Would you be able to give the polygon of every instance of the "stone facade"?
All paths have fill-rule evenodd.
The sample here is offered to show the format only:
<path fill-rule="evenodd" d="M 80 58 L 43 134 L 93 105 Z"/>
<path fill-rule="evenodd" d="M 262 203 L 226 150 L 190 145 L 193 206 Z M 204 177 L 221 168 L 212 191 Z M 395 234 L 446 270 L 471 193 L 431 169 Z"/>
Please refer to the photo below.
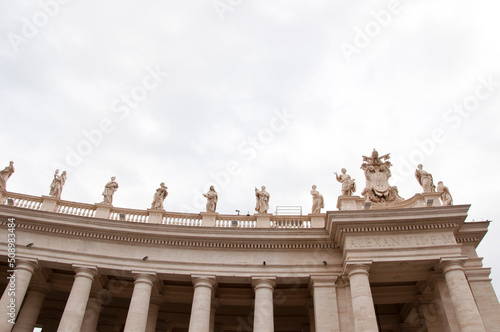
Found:
<path fill-rule="evenodd" d="M 489 222 L 465 222 L 469 205 L 439 206 L 439 193 L 418 194 L 412 199 L 390 205 L 365 204 L 364 199 L 353 195 L 339 198 L 339 210 L 302 216 L 278 216 L 267 214 L 248 216 L 224 215 L 212 212 L 197 214 L 168 213 L 159 209 L 142 210 L 120 209 L 107 204 L 85 204 L 56 200 L 51 196 L 36 197 L 2 191 L 0 210 L 0 246 L 8 248 L 9 233 L 15 233 L 15 303 L 16 325 L 8 323 L 11 273 L 8 250 L 0 252 L 0 285 L 4 291 L 0 302 L 0 331 L 31 332 L 35 326 L 43 328 L 43 332 L 121 332 L 182 332 L 248 331 L 265 332 L 321 332 L 500 331 L 500 307 L 489 278 L 490 269 L 483 267 L 475 249 L 486 233 Z"/>

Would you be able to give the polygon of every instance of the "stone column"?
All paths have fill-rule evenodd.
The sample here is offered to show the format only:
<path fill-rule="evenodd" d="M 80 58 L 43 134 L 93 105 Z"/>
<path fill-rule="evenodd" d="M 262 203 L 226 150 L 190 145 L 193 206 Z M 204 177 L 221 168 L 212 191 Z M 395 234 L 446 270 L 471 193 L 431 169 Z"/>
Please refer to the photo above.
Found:
<path fill-rule="evenodd" d="M 12 331 L 15 332 L 33 332 L 37 322 L 39 314 L 43 304 L 45 297 L 47 293 L 50 289 L 50 284 L 42 282 L 32 282 L 29 287 L 27 292 L 25 301 L 21 311 L 20 312 Z"/>
<path fill-rule="evenodd" d="M 191 315 L 189 323 L 189 332 L 209 332 L 210 328 L 210 314 L 213 291 L 216 285 L 215 276 L 192 276 L 194 288 L 194 293 L 192 305 Z"/>
<path fill-rule="evenodd" d="M 11 331 L 14 325 L 8 321 L 12 318 L 17 318 L 26 293 L 33 274 L 38 265 L 37 260 L 24 260 L 18 259 L 15 270 L 11 273 L 9 269 L 8 283 L 0 301 L 0 321 L 0 331 L 5 332 Z"/>
<path fill-rule="evenodd" d="M 210 318 L 209 332 L 214 332 L 215 330 L 215 315 L 217 310 L 219 306 L 219 299 L 215 298 L 213 298 L 211 303 Z"/>
<path fill-rule="evenodd" d="M 313 301 L 308 300 L 306 307 L 308 315 L 309 321 L 309 332 L 314 332 L 316 331 L 315 327 L 314 308 Z"/>
<path fill-rule="evenodd" d="M 88 301 L 85 313 L 80 332 L 94 332 L 96 331 L 102 306 L 102 299 L 99 293 L 95 294 L 91 294 Z"/>
<path fill-rule="evenodd" d="M 156 274 L 152 273 L 145 273 L 135 273 L 134 278 L 134 288 L 128 312 L 124 329 L 124 332 L 144 332 L 146 328 L 152 288 L 153 284 L 156 280 Z"/>
<path fill-rule="evenodd" d="M 491 269 L 489 268 L 481 268 L 474 270 L 467 270 L 466 273 L 467 279 L 474 297 L 484 324 L 487 331 L 493 331 L 496 329 L 500 329 L 500 304 L 491 283 L 489 276 Z"/>
<path fill-rule="evenodd" d="M 274 321 L 273 292 L 276 285 L 276 277 L 253 277 L 252 285 L 255 292 L 254 315 L 254 331 L 263 332 L 274 332 Z"/>
<path fill-rule="evenodd" d="M 481 317 L 464 272 L 463 265 L 466 259 L 461 258 L 442 258 L 440 264 L 449 290 L 450 296 L 459 326 L 460 332 L 479 332 L 486 331 Z"/>
<path fill-rule="evenodd" d="M 423 314 L 424 316 L 427 329 L 428 332 L 441 332 L 443 327 L 440 317 L 438 313 L 440 309 L 438 308 L 438 304 L 436 303 L 432 294 L 427 294 L 423 295 L 418 295 L 417 298 Z"/>
<path fill-rule="evenodd" d="M 119 332 L 121 327 L 119 326 L 119 322 L 117 317 L 115 316 L 113 317 L 109 317 L 101 318 L 99 321 L 98 327 L 98 331 L 109 332 Z"/>
<path fill-rule="evenodd" d="M 348 276 L 350 283 L 355 331 L 358 332 L 378 332 L 378 327 L 371 290 L 369 280 L 369 263 L 365 263 L 361 264 L 353 264 L 347 267 Z"/>
<path fill-rule="evenodd" d="M 337 281 L 337 289 L 336 287 L 338 309 L 340 330 L 343 331 L 354 331 L 354 324 L 352 302 L 351 297 L 350 286 L 348 283 L 348 279 L 338 278 L 341 279 Z"/>
<path fill-rule="evenodd" d="M 309 287 L 313 295 L 314 307 L 315 328 L 319 331 L 324 332 L 340 332 L 336 287 L 337 276 L 325 277 L 327 276 L 311 276 Z"/>
<path fill-rule="evenodd" d="M 69 295 L 57 332 L 80 331 L 85 313 L 87 304 L 89 297 L 91 288 L 94 278 L 97 274 L 97 270 L 96 267 L 73 266 L 76 273 L 74 282 Z"/>
<path fill-rule="evenodd" d="M 147 321 L 146 328 L 145 332 L 154 332 L 156 331 L 158 315 L 160 306 L 163 300 L 164 299 L 160 296 L 155 296 L 151 298 L 149 308 Z"/>

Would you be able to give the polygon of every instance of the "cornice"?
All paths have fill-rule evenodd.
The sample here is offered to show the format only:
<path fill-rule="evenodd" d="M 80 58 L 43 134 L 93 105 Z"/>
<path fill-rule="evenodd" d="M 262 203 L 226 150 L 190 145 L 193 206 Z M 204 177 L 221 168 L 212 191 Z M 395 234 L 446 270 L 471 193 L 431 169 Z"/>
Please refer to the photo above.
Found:
<path fill-rule="evenodd" d="M 240 228 L 235 229 L 225 228 L 210 228 L 192 227 L 109 220 L 94 218 L 64 215 L 57 213 L 23 209 L 12 207 L 3 208 L 0 212 L 0 225 L 6 225 L 8 218 L 12 217 L 16 218 L 16 229 L 50 234 L 102 240 L 109 241 L 135 243 L 164 246 L 182 246 L 206 248 L 255 249 L 327 249 L 335 247 L 327 237 L 324 229 L 262 229 Z M 8 214 L 7 209 L 13 210 Z"/>

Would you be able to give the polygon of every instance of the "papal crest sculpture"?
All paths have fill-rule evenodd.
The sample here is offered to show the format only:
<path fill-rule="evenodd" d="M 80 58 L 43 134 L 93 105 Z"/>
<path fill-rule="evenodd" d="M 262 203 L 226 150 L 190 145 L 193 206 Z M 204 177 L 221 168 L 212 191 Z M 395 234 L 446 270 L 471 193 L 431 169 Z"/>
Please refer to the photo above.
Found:
<path fill-rule="evenodd" d="M 398 190 L 396 186 L 390 186 L 388 180 L 391 176 L 390 167 L 393 165 L 388 160 L 391 156 L 387 154 L 379 156 L 378 152 L 374 148 L 371 157 L 363 156 L 363 163 L 360 168 L 365 172 L 366 186 L 362 193 L 366 200 L 376 203 L 387 203 L 398 202 L 404 200 L 398 195 Z"/>

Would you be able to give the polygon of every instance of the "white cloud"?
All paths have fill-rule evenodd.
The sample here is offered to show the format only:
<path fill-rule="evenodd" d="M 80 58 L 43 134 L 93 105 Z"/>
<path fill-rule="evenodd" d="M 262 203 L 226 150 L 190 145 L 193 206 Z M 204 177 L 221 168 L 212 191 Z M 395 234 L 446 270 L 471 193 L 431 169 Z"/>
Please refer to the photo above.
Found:
<path fill-rule="evenodd" d="M 9 181 L 9 190 L 36 195 L 47 194 L 56 161 L 64 164 L 69 148 L 75 149 L 89 131 L 98 128 L 101 120 L 109 117 L 114 127 L 70 173 L 62 198 L 89 203 L 100 201 L 103 185 L 115 174 L 120 185 L 114 205 L 146 209 L 159 182 L 166 181 L 170 194 L 164 205 L 170 210 L 181 210 L 212 183 L 223 182 L 220 175 L 231 160 L 238 160 L 241 170 L 220 193 L 219 211 L 232 214 L 236 208 L 253 213 L 253 187 L 266 185 L 271 193 L 271 206 L 300 204 L 307 213 L 310 207 L 309 189 L 314 183 L 325 197 L 327 209 L 334 210 L 340 187 L 332 174 L 344 166 L 357 181 L 359 192 L 364 187 L 360 156 L 369 154 L 374 147 L 382 153 L 392 153 L 395 169 L 398 161 L 407 159 L 436 128 L 442 128 L 447 138 L 423 161 L 425 169 L 449 186 L 457 204 L 472 204 L 470 219 L 500 219 L 494 207 L 498 142 L 500 87 L 456 128 L 442 117 L 446 110 L 473 93 L 479 78 L 491 75 L 500 82 L 497 3 L 491 0 L 476 1 L 472 7 L 467 1 L 401 1 L 405 8 L 348 63 L 340 49 L 341 42 L 353 42 L 356 27 L 362 28 L 374 17 L 369 13 L 387 8 L 388 2 L 376 0 L 342 4 L 311 1 L 242 2 L 221 21 L 210 1 L 192 1 L 188 3 L 113 1 L 73 1 L 66 5 L 14 54 L 6 36 L 10 33 L 22 34 L 24 18 L 30 19 L 41 9 L 38 3 L 18 1 L 0 4 L 0 47 L 0 93 L 2 121 L 0 163 L 16 162 L 16 173 Z M 157 65 L 171 74 L 123 119 L 112 108 L 112 103 L 142 82 L 148 67 Z M 237 147 L 267 127 L 275 111 L 286 109 L 297 117 L 249 160 Z M 494 246 L 500 230 L 494 222 L 479 249 L 487 265 L 492 265 L 495 285 L 500 285 L 500 257 Z M 420 190 L 412 174 L 402 177 L 400 192 L 407 199 Z"/>

